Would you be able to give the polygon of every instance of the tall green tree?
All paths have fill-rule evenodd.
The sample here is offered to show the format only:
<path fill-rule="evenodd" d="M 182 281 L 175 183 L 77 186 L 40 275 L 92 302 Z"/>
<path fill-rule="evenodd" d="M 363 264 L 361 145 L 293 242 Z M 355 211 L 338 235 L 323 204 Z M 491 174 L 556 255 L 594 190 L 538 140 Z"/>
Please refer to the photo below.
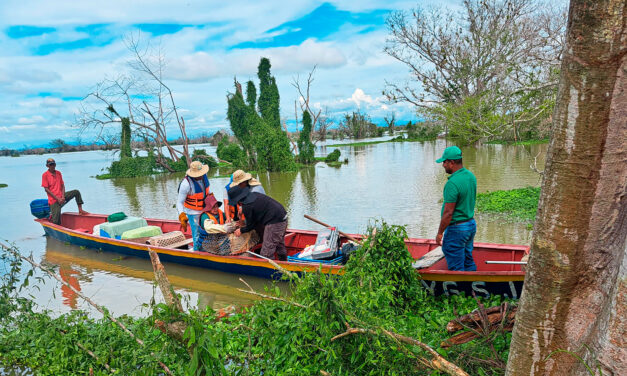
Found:
<path fill-rule="evenodd" d="M 276 83 L 270 72 L 270 63 L 268 59 L 262 58 L 259 65 L 260 93 L 258 99 L 256 87 L 252 81 L 247 82 L 246 99 L 244 99 L 240 82 L 235 81 L 235 93 L 227 95 L 227 102 L 228 106 L 227 115 L 232 131 L 246 154 L 248 168 L 263 171 L 284 171 L 291 170 L 295 167 L 294 158 L 287 135 L 280 127 L 279 109 L 279 97 Z M 256 103 L 260 112 L 254 108 Z"/>
<path fill-rule="evenodd" d="M 303 126 L 297 143 L 299 154 L 299 162 L 307 164 L 313 162 L 314 158 L 314 146 L 311 141 L 312 123 L 312 119 L 309 111 L 304 110 L 302 120 Z"/>
<path fill-rule="evenodd" d="M 261 58 L 258 68 L 258 73 L 260 93 L 258 101 L 259 111 L 265 122 L 276 129 L 281 129 L 280 118 L 280 108 L 279 104 L 280 100 L 279 93 L 275 78 L 271 75 L 270 70 L 271 67 L 270 60 L 266 58 Z"/>

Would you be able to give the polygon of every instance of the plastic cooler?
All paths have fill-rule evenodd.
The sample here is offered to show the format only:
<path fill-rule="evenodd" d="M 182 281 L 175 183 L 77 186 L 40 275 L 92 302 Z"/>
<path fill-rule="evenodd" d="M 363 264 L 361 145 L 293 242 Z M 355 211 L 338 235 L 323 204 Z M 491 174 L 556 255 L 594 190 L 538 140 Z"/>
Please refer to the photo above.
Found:
<path fill-rule="evenodd" d="M 38 199 L 34 200 L 30 203 L 30 207 L 32 215 L 40 219 L 49 217 L 50 213 L 50 208 L 47 199 Z"/>
<path fill-rule="evenodd" d="M 120 239 L 122 234 L 127 231 L 147 226 L 147 222 L 144 218 L 136 217 L 128 217 L 120 221 L 114 222 L 107 222 L 100 224 L 100 236 L 112 238 Z"/>

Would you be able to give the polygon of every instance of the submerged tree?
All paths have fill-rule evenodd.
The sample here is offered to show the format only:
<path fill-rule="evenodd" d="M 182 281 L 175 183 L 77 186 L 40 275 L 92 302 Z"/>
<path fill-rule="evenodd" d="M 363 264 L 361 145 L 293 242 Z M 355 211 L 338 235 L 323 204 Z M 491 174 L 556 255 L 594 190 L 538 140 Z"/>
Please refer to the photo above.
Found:
<path fill-rule="evenodd" d="M 258 73 L 261 84 L 259 98 L 257 98 L 255 85 L 251 80 L 247 84 L 246 101 L 242 92 L 241 84 L 235 79 L 235 93 L 227 94 L 227 116 L 232 130 L 247 157 L 247 168 L 265 171 L 286 171 L 294 168 L 294 159 L 286 133 L 281 129 L 278 104 L 279 98 L 275 79 L 270 73 L 270 63 L 268 59 L 262 58 L 259 65 Z M 258 113 L 255 107 L 256 103 L 259 109 Z"/>
<path fill-rule="evenodd" d="M 128 158 L 132 157 L 131 142 L 131 131 L 130 122 L 128 117 L 123 117 L 121 122 L 120 151 L 120 158 Z"/>
<path fill-rule="evenodd" d="M 299 161 L 306 164 L 310 163 L 314 161 L 314 145 L 311 141 L 312 124 L 312 120 L 309 111 L 304 111 L 302 120 L 303 126 L 299 136 L 298 143 Z"/>
<path fill-rule="evenodd" d="M 569 14 L 566 50 L 560 80 L 558 98 L 532 243 L 528 270 L 514 328 L 507 371 L 507 375 L 581 375 L 586 374 L 623 375 L 627 372 L 626 320 L 627 314 L 627 166 L 627 53 L 627 23 L 627 8 L 624 1 L 602 0 L 572 0 Z"/>
<path fill-rule="evenodd" d="M 516 134 L 522 129 L 536 127 L 550 116 L 554 101 L 562 49 L 565 18 L 563 9 L 531 0 L 464 0 L 462 9 L 456 13 L 443 8 L 415 9 L 410 14 L 401 11 L 392 13 L 387 20 L 389 35 L 385 49 L 386 53 L 406 65 L 410 69 L 411 80 L 403 83 L 388 82 L 384 93 L 390 101 L 411 103 L 427 118 L 448 124 L 451 135 L 472 140 L 482 137 L 499 137 L 511 130 Z M 467 108 L 477 108 L 468 114 Z"/>
<path fill-rule="evenodd" d="M 129 71 L 113 79 L 105 79 L 96 85 L 95 89 L 82 101 L 77 123 L 83 129 L 97 129 L 101 134 L 108 126 L 121 124 L 123 118 L 128 118 L 134 134 L 147 141 L 150 151 L 157 153 L 155 161 L 164 169 L 171 170 L 167 158 L 177 163 L 184 156 L 187 163 L 192 163 L 189 154 L 185 121 L 179 114 L 178 107 L 175 102 L 173 92 L 164 80 L 163 73 L 165 62 L 161 51 L 152 51 L 149 46 L 142 47 L 138 39 L 130 37 L 125 41 L 133 57 L 128 63 Z M 168 129 L 177 128 L 182 142 L 182 150 L 174 149 L 168 140 Z"/>

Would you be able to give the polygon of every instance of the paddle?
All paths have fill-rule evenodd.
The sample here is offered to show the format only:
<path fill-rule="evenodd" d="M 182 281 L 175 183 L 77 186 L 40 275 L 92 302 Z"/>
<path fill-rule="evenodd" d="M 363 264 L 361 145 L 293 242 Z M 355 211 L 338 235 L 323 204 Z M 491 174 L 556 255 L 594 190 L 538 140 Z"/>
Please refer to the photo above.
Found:
<path fill-rule="evenodd" d="M 306 214 L 303 216 L 308 219 L 325 227 L 333 227 L 321 221 Z M 348 239 L 360 245 L 362 244 L 361 241 L 360 241 L 349 235 L 343 232 L 338 230 L 338 233 Z"/>

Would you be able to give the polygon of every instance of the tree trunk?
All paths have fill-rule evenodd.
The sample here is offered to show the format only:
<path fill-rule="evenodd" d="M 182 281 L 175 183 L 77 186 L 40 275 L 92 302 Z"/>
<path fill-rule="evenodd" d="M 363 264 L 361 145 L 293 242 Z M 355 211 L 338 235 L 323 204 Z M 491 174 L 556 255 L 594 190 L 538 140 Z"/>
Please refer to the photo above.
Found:
<path fill-rule="evenodd" d="M 531 255 L 510 349 L 507 375 L 587 375 L 586 364 L 597 373 L 602 369 L 603 375 L 627 375 L 627 257 L 627 111 L 626 80 L 627 6 L 624 0 L 571 0 L 567 37 L 551 139 L 531 248 Z"/>

